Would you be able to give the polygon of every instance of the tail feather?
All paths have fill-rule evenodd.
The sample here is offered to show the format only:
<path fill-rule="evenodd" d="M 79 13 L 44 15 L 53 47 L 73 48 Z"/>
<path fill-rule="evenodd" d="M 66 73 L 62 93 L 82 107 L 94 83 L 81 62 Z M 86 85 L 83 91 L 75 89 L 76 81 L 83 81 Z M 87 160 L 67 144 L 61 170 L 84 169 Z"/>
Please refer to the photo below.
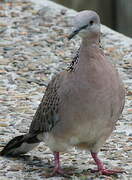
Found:
<path fill-rule="evenodd" d="M 7 143 L 7 144 L 0 153 L 1 156 L 16 156 L 27 153 L 28 152 L 38 145 L 40 142 L 40 140 L 38 140 L 37 135 L 31 134 L 27 134 L 25 135 L 17 136 Z"/>

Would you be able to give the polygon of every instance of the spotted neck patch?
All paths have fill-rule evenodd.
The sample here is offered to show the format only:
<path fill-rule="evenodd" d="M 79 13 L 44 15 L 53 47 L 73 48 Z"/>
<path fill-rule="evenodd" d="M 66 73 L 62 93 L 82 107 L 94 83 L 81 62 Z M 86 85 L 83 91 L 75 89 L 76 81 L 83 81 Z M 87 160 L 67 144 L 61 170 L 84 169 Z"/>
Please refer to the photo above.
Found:
<path fill-rule="evenodd" d="M 75 70 L 75 66 L 78 62 L 79 58 L 79 54 L 80 48 L 79 48 L 76 53 L 76 54 L 73 58 L 73 59 L 67 69 L 68 72 L 73 72 Z"/>

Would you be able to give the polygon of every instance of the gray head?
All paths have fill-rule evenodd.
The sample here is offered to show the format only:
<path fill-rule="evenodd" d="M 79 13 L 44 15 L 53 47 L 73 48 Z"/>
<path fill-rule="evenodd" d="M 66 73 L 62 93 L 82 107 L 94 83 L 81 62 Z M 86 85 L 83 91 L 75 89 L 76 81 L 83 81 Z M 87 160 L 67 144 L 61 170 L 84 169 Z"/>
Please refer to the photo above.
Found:
<path fill-rule="evenodd" d="M 70 35 L 68 39 L 70 40 L 71 39 L 77 34 L 81 34 L 79 35 L 84 38 L 87 37 L 92 37 L 96 35 L 99 35 L 100 33 L 100 19 L 97 13 L 93 11 L 90 10 L 80 11 L 74 18 L 73 21 L 73 31 Z"/>

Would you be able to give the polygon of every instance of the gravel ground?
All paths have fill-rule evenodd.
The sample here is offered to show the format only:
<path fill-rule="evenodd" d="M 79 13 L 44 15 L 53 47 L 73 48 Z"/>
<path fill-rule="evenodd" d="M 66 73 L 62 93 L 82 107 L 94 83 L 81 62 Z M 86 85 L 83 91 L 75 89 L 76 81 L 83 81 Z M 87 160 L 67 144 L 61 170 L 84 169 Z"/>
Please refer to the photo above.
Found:
<path fill-rule="evenodd" d="M 80 38 L 78 37 L 70 41 L 67 40 L 67 35 L 71 28 L 70 25 L 70 18 L 75 15 L 75 11 L 66 8 L 45 0 L 31 0 L 27 1 L 23 0 L 18 0 L 13 2 L 13 4 L 7 3 L 0 4 L 0 100 L 1 104 L 0 113 L 0 149 L 2 149 L 9 140 L 13 137 L 27 132 L 33 116 L 40 101 L 47 85 L 53 74 L 61 71 L 66 68 L 74 55 L 74 51 L 79 47 L 80 42 Z M 45 179 L 60 180 L 64 179 L 81 180 L 91 180 L 95 179 L 112 180 L 116 179 L 123 180 L 128 180 L 132 179 L 132 100 L 132 40 L 125 36 L 115 32 L 104 26 L 102 26 L 102 47 L 109 60 L 113 62 L 120 73 L 125 84 L 126 90 L 126 102 L 122 117 L 118 123 L 115 130 L 108 141 L 101 149 L 100 156 L 109 168 L 116 168 L 125 170 L 128 173 L 115 176 L 108 177 L 97 174 L 92 174 L 87 170 L 90 168 L 94 168 L 95 164 L 91 158 L 89 152 L 81 151 L 74 149 L 70 149 L 69 152 L 62 155 L 62 165 L 65 171 L 72 171 L 72 175 L 68 177 L 55 177 L 49 178 L 47 177 L 53 166 L 53 156 L 49 149 L 42 143 L 34 150 L 22 157 L 18 158 L 6 158 L 0 157 L 0 180 L 40 180 Z"/>

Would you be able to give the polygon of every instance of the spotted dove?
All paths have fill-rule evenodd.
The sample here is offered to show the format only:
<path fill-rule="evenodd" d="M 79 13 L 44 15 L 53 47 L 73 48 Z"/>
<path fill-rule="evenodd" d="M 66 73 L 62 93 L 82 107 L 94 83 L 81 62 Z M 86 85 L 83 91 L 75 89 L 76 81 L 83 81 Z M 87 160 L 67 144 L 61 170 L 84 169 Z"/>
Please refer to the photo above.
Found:
<path fill-rule="evenodd" d="M 112 132 L 119 117 L 123 109 L 125 96 L 124 88 L 116 70 L 106 58 L 99 44 L 100 36 L 100 18 L 96 12 L 86 10 L 78 13 L 73 20 L 73 30 L 69 37 L 69 40 L 73 38 L 76 34 L 80 34 L 82 41 L 78 54 L 71 64 L 69 68 L 55 76 L 50 82 L 39 106 L 34 116 L 28 133 L 14 138 L 8 143 L 0 153 L 3 156 L 14 156 L 26 153 L 31 150 L 42 141 L 45 141 L 46 145 L 54 152 L 55 167 L 52 173 L 62 173 L 60 163 L 59 152 L 64 152 L 71 147 L 74 147 L 82 149 L 89 150 L 94 160 L 97 165 L 98 169 L 91 172 L 99 171 L 101 174 L 108 175 L 114 174 L 123 171 L 108 170 L 98 156 L 98 152 Z"/>

